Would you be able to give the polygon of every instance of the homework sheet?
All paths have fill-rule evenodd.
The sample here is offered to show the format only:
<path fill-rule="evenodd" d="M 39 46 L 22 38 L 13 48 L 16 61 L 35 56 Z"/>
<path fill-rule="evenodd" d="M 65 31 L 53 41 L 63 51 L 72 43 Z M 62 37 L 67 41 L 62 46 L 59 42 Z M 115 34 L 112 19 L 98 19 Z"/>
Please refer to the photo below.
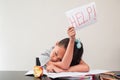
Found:
<path fill-rule="evenodd" d="M 44 74 L 51 78 L 55 78 L 66 77 L 71 77 L 82 76 L 92 74 L 97 74 L 102 73 L 109 72 L 109 70 L 91 70 L 88 72 L 67 72 L 53 73 L 48 73 L 44 68 L 43 73 Z M 26 75 L 30 75 L 34 73 L 33 70 L 31 70 L 26 73 L 24 74 Z"/>

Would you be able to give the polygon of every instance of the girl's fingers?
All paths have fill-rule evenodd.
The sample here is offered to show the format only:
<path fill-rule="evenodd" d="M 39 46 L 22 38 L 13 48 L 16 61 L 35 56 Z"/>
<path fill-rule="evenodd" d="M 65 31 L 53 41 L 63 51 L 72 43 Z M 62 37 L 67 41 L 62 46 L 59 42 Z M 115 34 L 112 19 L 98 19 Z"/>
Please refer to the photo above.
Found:
<path fill-rule="evenodd" d="M 75 34 L 76 33 L 75 30 L 72 30 L 68 31 L 68 34 Z"/>
<path fill-rule="evenodd" d="M 67 32 L 69 37 L 72 37 L 70 38 L 75 37 L 76 33 L 74 27 L 69 27 Z"/>
<path fill-rule="evenodd" d="M 75 28 L 73 27 L 69 27 L 68 30 L 69 32 L 69 30 L 73 30 Z"/>
<path fill-rule="evenodd" d="M 69 30 L 68 28 L 68 32 L 73 32 L 74 31 L 75 32 L 74 28 L 70 28 Z"/>

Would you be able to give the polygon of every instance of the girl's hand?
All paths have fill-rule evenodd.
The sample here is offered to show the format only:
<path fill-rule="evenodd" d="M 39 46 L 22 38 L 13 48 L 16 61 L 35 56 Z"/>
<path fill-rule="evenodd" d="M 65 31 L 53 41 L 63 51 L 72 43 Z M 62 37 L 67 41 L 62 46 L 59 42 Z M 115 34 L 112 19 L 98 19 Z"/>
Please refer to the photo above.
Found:
<path fill-rule="evenodd" d="M 75 39 L 76 32 L 75 31 L 74 27 L 69 27 L 67 31 L 67 33 L 70 38 L 71 39 Z"/>
<path fill-rule="evenodd" d="M 47 72 L 57 73 L 62 72 L 66 72 L 68 70 L 64 70 L 58 67 L 53 64 L 54 62 L 49 61 L 47 64 L 47 67 L 46 68 Z"/>
<path fill-rule="evenodd" d="M 54 72 L 54 65 L 52 64 L 48 65 L 47 66 L 46 68 L 47 72 Z"/>

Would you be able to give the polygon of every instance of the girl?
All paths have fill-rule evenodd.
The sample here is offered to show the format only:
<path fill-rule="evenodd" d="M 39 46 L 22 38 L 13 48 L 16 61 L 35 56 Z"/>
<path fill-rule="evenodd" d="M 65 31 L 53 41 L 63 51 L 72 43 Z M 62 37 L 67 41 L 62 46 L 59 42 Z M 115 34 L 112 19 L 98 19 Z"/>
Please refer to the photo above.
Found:
<path fill-rule="evenodd" d="M 39 58 L 41 62 L 42 60 L 42 66 L 46 66 L 46 70 L 49 72 L 66 72 L 64 71 L 73 72 L 85 72 L 89 71 L 89 67 L 88 64 L 85 63 L 82 59 L 83 50 L 83 46 L 81 42 L 80 41 L 75 39 L 76 32 L 75 31 L 74 27 L 69 27 L 67 31 L 67 33 L 69 37 L 70 38 L 66 38 L 56 43 L 56 44 L 52 50 L 48 52 L 47 52 L 46 56 L 47 56 L 45 59 L 45 54 L 41 54 L 40 58 Z M 41 55 L 44 55 L 44 59 L 43 61 L 43 56 Z M 47 58 L 48 58 L 50 59 L 47 60 Z M 45 60 L 46 59 L 46 62 Z"/>

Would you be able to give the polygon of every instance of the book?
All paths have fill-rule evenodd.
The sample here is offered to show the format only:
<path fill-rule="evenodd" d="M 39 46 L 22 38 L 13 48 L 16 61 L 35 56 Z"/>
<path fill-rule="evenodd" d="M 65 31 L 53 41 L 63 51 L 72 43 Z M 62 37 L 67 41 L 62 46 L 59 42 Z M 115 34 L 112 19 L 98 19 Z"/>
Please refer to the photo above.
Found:
<path fill-rule="evenodd" d="M 60 79 L 67 80 L 95 80 L 95 75 L 86 75 L 82 76 L 77 76 L 71 77 L 73 76 L 69 77 L 60 77 Z"/>

